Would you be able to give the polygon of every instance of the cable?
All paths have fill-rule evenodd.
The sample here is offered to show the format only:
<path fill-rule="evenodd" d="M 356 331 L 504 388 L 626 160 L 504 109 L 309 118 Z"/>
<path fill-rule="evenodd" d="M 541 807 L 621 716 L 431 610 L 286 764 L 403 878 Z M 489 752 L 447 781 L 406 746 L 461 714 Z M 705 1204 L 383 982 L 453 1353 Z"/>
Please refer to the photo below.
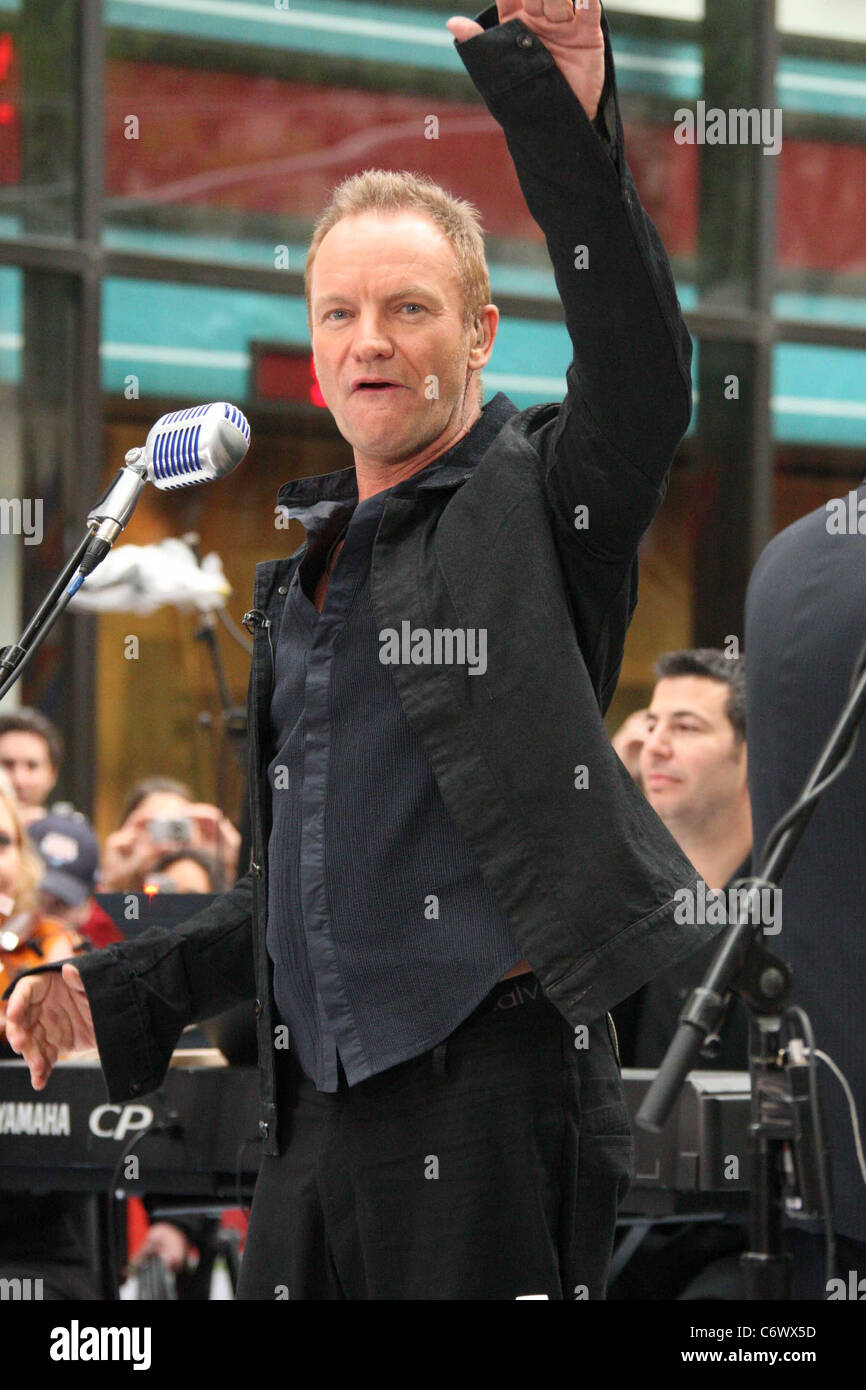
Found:
<path fill-rule="evenodd" d="M 838 1079 L 848 1102 L 852 1125 L 852 1130 L 859 1167 L 864 1184 L 866 1184 L 866 1165 L 855 1100 L 850 1085 L 842 1071 L 829 1055 L 819 1049 L 815 1049 L 814 1055 L 828 1066 Z"/>
<path fill-rule="evenodd" d="M 113 1171 L 110 1184 L 107 1217 L 107 1235 L 109 1271 L 112 1293 L 115 1298 L 119 1297 L 120 1281 L 116 1258 L 117 1248 L 117 1234 L 115 1222 L 115 1203 L 123 1166 L 139 1142 L 149 1135 L 160 1133 L 175 1137 L 181 1132 L 177 1113 L 169 1109 L 164 1115 L 155 1118 L 149 1126 L 137 1132 L 128 1142 L 122 1151 Z"/>
<path fill-rule="evenodd" d="M 826 1168 L 823 1129 L 817 1086 L 817 1073 L 814 1063 L 814 1036 L 809 1017 L 801 1007 L 795 1005 L 786 1010 L 785 1017 L 797 1016 L 806 1045 L 810 1101 L 814 1122 L 816 1161 L 825 1238 L 825 1290 L 835 1275 L 835 1237 L 833 1227 L 832 1210 Z"/>
<path fill-rule="evenodd" d="M 117 1260 L 117 1233 L 115 1219 L 115 1206 L 122 1167 L 139 1142 L 156 1128 L 161 1127 L 154 1124 L 147 1129 L 141 1130 L 132 1137 L 124 1148 L 113 1171 L 108 1192 L 107 1225 L 106 1241 L 107 1245 L 107 1256 L 112 1295 L 114 1299 L 119 1299 L 120 1277 Z"/>
<path fill-rule="evenodd" d="M 253 643 L 223 608 L 217 608 L 215 611 L 218 618 L 233 638 L 251 655 L 253 651 Z"/>
<path fill-rule="evenodd" d="M 792 823 L 798 820 L 805 809 L 821 798 L 830 785 L 844 772 L 851 760 L 856 747 L 859 730 L 854 728 L 848 748 L 836 765 L 819 784 L 808 793 L 804 793 L 775 824 L 768 835 L 762 850 L 761 862 L 765 864 L 779 841 Z"/>

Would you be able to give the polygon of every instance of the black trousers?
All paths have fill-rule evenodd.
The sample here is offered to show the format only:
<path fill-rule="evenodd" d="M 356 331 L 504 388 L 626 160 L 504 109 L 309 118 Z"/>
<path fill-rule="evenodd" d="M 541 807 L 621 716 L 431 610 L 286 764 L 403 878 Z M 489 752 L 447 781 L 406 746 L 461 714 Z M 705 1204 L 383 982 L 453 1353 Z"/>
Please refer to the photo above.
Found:
<path fill-rule="evenodd" d="M 281 1156 L 264 1157 L 254 1196 L 237 1297 L 241 1299 L 603 1299 L 617 1211 L 633 1175 L 633 1146 L 617 1061 L 606 1017 L 575 1031 L 543 994 L 534 974 L 499 983 L 444 1044 L 349 1088 L 342 1073 L 337 1093 L 318 1092 L 289 1053 L 278 1053 L 282 1112 L 287 1118 Z"/>

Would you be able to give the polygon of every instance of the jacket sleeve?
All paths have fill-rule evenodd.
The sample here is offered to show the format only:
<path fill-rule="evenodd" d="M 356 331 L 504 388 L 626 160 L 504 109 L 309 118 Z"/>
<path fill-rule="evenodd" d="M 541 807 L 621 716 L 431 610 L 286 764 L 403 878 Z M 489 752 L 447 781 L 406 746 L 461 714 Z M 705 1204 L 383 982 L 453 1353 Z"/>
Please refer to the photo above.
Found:
<path fill-rule="evenodd" d="M 163 1082 L 173 1051 L 186 1025 L 213 1016 L 255 995 L 252 931 L 252 871 L 178 928 L 149 928 L 132 940 L 114 944 L 72 959 L 81 975 L 93 1019 L 99 1055 L 110 1101 L 114 1102 L 150 1092 Z M 60 969 L 61 962 L 24 973 Z"/>
<path fill-rule="evenodd" d="M 519 19 L 497 25 L 495 5 L 478 16 L 486 31 L 455 47 L 494 118 L 502 127 L 527 206 L 544 233 L 574 354 L 566 372 L 566 396 L 559 408 L 539 411 L 537 428 L 529 435 L 542 463 L 551 516 L 584 657 L 604 705 L 612 694 L 621 661 L 622 646 L 637 596 L 637 546 L 663 499 L 670 463 L 691 416 L 691 340 L 682 317 L 668 260 L 657 231 L 642 207 L 626 161 L 608 21 L 601 15 L 605 47 L 605 84 L 598 115 L 590 121 L 546 47 Z"/>

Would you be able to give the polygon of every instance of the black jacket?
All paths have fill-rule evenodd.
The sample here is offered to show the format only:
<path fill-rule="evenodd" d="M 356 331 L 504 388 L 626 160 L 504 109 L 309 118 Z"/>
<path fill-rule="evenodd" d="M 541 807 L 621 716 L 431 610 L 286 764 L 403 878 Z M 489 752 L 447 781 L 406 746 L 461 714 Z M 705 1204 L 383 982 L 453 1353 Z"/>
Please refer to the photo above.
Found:
<path fill-rule="evenodd" d="M 859 527 L 866 512 L 866 480 L 833 507 L 821 507 L 778 534 L 761 554 L 749 583 L 746 610 L 748 757 L 756 860 L 774 823 L 794 804 L 846 701 L 855 661 L 866 640 L 866 539 Z M 863 1042 L 866 987 L 866 730 L 861 726 L 850 764 L 820 800 L 782 879 L 783 923 L 780 935 L 767 939 L 767 947 L 794 966 L 793 1000 L 810 1015 L 817 1047 L 827 1053 L 848 1077 L 863 1123 L 866 1088 L 866 1049 Z M 828 1068 L 818 1068 L 832 1159 L 834 1230 L 851 1239 L 866 1242 L 866 1203 L 845 1095 Z"/>
<path fill-rule="evenodd" d="M 498 26 L 495 7 L 480 16 L 488 31 L 456 47 L 492 114 L 502 125 L 528 207 L 546 235 L 574 349 L 565 400 L 514 413 L 475 468 L 447 470 L 419 485 L 413 499 L 392 491 L 374 546 L 371 583 L 378 628 L 487 628 L 488 673 L 474 680 L 463 667 L 390 666 L 407 716 L 424 743 L 446 806 L 471 846 L 545 992 L 573 1025 L 591 1020 L 714 935 L 718 928 L 682 927 L 673 922 L 673 892 L 696 881 L 696 873 L 613 753 L 602 719 L 620 672 L 624 638 L 637 599 L 637 546 L 663 498 L 670 461 L 690 418 L 690 343 L 659 236 L 643 210 L 625 162 L 607 20 L 604 24 L 609 98 L 616 130 L 613 160 L 545 47 L 517 20 Z M 273 675 L 273 636 L 302 550 L 257 566 L 249 624 L 255 631 L 249 702 L 253 868 L 228 892 L 182 927 L 94 953 L 81 964 L 111 1100 L 122 1099 L 158 1087 L 183 1026 L 255 995 L 258 1018 L 265 1152 L 278 1152 L 273 1044 L 276 1017 L 266 948 L 269 712 Z M 322 498 L 356 497 L 354 468 L 321 479 Z M 575 246 L 588 246 L 589 269 L 575 269 Z M 575 526 L 576 507 L 588 507 L 588 526 Z M 289 504 L 294 484 L 287 483 L 277 501 Z M 580 276 L 580 308 L 575 311 L 574 276 Z"/>

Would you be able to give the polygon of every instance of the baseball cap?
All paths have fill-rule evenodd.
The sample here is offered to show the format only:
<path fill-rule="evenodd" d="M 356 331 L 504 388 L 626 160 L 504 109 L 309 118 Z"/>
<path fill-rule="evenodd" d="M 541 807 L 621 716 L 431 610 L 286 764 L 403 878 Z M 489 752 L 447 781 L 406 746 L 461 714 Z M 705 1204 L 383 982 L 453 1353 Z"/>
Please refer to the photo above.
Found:
<path fill-rule="evenodd" d="M 46 865 L 46 870 L 39 886 L 42 891 L 51 894 L 70 906 L 77 906 L 85 902 L 93 890 L 99 859 L 98 842 L 86 818 L 80 813 L 61 815 L 52 813 L 26 827 L 29 837 Z"/>

